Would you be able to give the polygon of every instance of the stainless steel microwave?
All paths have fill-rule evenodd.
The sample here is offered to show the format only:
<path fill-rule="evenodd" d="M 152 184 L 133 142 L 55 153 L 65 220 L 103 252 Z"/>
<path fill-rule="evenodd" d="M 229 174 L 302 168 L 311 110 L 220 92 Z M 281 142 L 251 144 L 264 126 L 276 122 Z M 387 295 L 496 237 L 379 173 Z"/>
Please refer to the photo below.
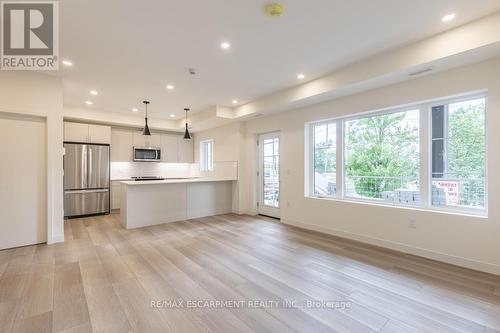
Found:
<path fill-rule="evenodd" d="M 135 161 L 148 162 L 160 162 L 161 160 L 161 150 L 160 148 L 152 147 L 134 147 L 133 150 L 133 160 Z"/>

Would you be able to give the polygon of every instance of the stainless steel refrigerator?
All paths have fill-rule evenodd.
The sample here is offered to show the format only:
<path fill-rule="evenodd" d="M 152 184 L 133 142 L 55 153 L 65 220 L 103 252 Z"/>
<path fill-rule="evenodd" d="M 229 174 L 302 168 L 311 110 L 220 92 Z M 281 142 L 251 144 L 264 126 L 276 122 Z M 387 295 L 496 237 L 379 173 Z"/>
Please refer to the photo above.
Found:
<path fill-rule="evenodd" d="M 64 143 L 65 152 L 64 159 L 64 213 L 65 217 L 71 217 L 101 214 L 106 214 L 110 212 L 110 149 L 109 145 Z"/>

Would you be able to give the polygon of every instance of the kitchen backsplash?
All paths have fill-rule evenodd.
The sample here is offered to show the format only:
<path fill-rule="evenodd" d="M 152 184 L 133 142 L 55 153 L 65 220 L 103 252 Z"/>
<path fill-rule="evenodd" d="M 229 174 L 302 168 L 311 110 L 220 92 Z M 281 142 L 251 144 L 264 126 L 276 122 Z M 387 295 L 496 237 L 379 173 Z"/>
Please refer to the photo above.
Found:
<path fill-rule="evenodd" d="M 172 178 L 183 177 L 192 177 L 192 168 L 190 163 L 174 163 L 152 162 L 111 162 L 110 166 L 111 180 L 115 180 L 128 179 L 135 176 L 159 176 Z"/>
<path fill-rule="evenodd" d="M 111 180 L 126 180 L 136 176 L 158 176 L 170 178 L 207 177 L 221 179 L 234 180 L 238 180 L 238 163 L 235 161 L 230 161 L 226 162 L 213 162 L 214 167 L 212 171 L 206 172 L 200 172 L 198 163 L 174 163 L 152 162 L 111 162 L 110 166 L 111 172 Z"/>

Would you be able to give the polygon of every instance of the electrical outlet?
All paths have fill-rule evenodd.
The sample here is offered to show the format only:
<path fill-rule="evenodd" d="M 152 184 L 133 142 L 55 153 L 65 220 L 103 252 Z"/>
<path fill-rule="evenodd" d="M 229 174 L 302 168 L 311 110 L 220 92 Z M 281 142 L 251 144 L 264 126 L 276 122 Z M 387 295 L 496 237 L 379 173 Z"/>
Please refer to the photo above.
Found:
<path fill-rule="evenodd" d="M 416 219 L 410 219 L 409 222 L 409 228 L 413 229 L 417 229 L 417 223 Z"/>

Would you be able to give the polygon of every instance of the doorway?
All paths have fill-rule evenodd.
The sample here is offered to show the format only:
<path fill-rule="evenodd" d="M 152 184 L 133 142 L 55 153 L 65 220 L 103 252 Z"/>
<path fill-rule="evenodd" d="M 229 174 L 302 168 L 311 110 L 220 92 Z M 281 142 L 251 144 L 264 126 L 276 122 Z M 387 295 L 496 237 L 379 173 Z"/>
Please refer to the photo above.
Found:
<path fill-rule="evenodd" d="M 258 213 L 262 215 L 272 216 L 270 217 L 280 218 L 280 132 L 275 132 L 273 133 L 261 134 L 258 139 L 259 149 L 259 167 L 258 176 L 259 190 Z"/>
<path fill-rule="evenodd" d="M 46 155 L 46 127 L 44 119 L 28 116 L 4 114 L 0 114 L 0 154 L 2 162 L 0 166 L 0 209 L 1 213 L 0 224 L 0 249 L 10 248 L 43 243 L 47 240 L 47 208 Z"/>

